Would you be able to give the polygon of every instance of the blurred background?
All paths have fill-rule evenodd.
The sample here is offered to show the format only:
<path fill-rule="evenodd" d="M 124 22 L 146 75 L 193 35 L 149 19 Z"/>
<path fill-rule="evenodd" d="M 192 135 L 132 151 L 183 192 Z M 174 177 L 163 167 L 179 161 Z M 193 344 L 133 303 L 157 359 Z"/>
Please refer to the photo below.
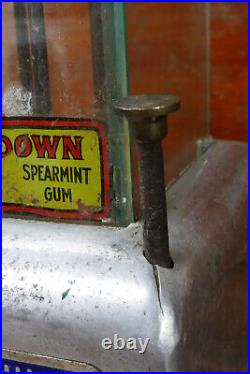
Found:
<path fill-rule="evenodd" d="M 212 134 L 217 138 L 247 141 L 247 30 L 248 4 L 243 2 L 183 3 L 145 3 L 127 3 L 128 39 L 131 92 L 175 92 L 181 96 L 183 102 L 182 115 L 186 114 L 186 122 L 196 123 L 201 122 L 211 127 Z"/>
<path fill-rule="evenodd" d="M 247 81 L 248 77 L 247 66 L 247 30 L 248 4 L 241 2 L 215 2 L 211 3 L 187 2 L 183 3 L 171 2 L 169 3 L 127 3 L 128 41 L 128 52 L 131 93 L 155 92 L 176 94 L 180 96 L 182 101 L 182 108 L 175 116 L 170 119 L 169 136 L 165 143 L 165 150 L 171 159 L 171 177 L 175 174 L 176 170 L 181 170 L 193 157 L 196 150 L 196 141 L 210 133 L 216 138 L 243 141 L 247 141 Z"/>

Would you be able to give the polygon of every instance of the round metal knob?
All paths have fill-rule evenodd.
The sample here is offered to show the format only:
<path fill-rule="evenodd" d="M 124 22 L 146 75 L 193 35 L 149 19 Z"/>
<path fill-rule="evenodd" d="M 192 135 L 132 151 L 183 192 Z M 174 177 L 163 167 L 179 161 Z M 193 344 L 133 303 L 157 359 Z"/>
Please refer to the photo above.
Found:
<path fill-rule="evenodd" d="M 146 117 L 150 118 L 155 117 L 165 116 L 169 113 L 177 111 L 180 107 L 180 100 L 178 96 L 171 95 L 146 94 L 140 95 L 128 96 L 122 99 L 114 105 L 117 112 L 119 112 L 129 118 L 138 117 L 142 118 Z"/>
<path fill-rule="evenodd" d="M 167 130 L 166 118 L 169 113 L 176 111 L 180 108 L 180 100 L 177 96 L 171 95 L 149 95 L 138 95 L 126 97 L 115 103 L 115 109 L 117 113 L 126 117 L 129 121 L 131 130 L 137 141 L 146 142 L 157 142 L 161 140 L 166 136 Z"/>

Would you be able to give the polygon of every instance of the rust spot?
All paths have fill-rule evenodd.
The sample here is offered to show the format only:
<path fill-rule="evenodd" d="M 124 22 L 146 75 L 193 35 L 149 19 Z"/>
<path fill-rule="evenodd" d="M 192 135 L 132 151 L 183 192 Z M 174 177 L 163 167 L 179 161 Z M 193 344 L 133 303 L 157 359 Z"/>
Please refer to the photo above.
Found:
<path fill-rule="evenodd" d="M 89 206 L 84 204 L 81 200 L 82 199 L 78 199 L 77 201 L 77 205 L 78 209 L 81 213 L 85 214 L 85 215 L 94 213 L 98 212 L 99 208 L 98 208 L 94 206 Z"/>

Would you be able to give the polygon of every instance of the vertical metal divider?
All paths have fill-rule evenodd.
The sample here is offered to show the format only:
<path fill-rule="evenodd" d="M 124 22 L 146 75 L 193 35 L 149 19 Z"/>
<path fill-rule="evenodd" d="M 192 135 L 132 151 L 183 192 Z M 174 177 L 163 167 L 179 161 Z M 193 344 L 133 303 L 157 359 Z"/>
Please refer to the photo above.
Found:
<path fill-rule="evenodd" d="M 101 9 L 101 3 L 94 2 L 90 2 L 89 5 L 90 25 L 91 41 L 91 48 L 93 67 L 93 73 L 94 91 L 96 103 L 95 108 L 97 117 L 105 121 L 106 121 L 106 111 L 105 106 L 106 94 L 105 79 L 104 56 L 103 35 L 103 31 Z"/>
<path fill-rule="evenodd" d="M 109 160 L 111 171 L 111 189 L 112 193 L 111 200 L 111 214 L 112 224 L 119 226 L 126 226 L 134 221 L 133 196 L 132 169 L 130 139 L 128 124 L 114 112 L 113 104 L 115 100 L 128 95 L 128 78 L 126 52 L 126 37 L 124 13 L 124 5 L 121 3 L 94 3 L 90 5 L 91 20 L 92 48 L 96 98 L 101 106 L 101 115 L 107 124 L 107 130 L 109 149 Z"/>
<path fill-rule="evenodd" d="M 49 75 L 47 49 L 47 45 L 45 27 L 43 8 L 43 4 L 41 2 L 35 3 L 25 2 L 27 3 L 18 2 L 13 4 L 14 6 L 14 11 L 16 30 L 18 55 L 20 71 L 20 79 L 23 86 L 27 89 L 32 92 L 32 102 L 33 112 L 37 115 L 49 115 L 51 110 L 51 103 L 49 81 Z"/>
<path fill-rule="evenodd" d="M 49 115 L 51 108 L 50 92 L 49 81 L 49 70 L 48 63 L 47 44 L 43 8 L 43 3 L 33 3 L 27 2 L 29 29 L 31 47 L 32 57 L 33 83 L 34 95 L 34 111 L 38 114 Z"/>
<path fill-rule="evenodd" d="M 25 90 L 32 92 L 32 69 L 30 48 L 28 28 L 27 12 L 26 3 L 22 2 L 14 2 L 13 5 L 14 12 L 15 26 L 17 45 L 17 49 L 19 64 L 18 70 L 19 70 L 20 79 L 21 83 Z"/>

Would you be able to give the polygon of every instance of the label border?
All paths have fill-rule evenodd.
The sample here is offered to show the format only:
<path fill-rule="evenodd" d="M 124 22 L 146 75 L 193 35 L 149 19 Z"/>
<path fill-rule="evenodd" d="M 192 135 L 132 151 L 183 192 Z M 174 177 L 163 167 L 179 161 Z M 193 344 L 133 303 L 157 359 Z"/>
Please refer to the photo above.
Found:
<path fill-rule="evenodd" d="M 11 361 L 15 367 L 20 364 L 23 366 L 41 366 L 51 370 L 46 370 L 46 372 L 53 370 L 64 372 L 101 372 L 98 368 L 91 364 L 83 361 L 76 361 L 64 358 L 48 356 L 30 352 L 29 353 L 15 350 L 11 349 L 3 348 L 2 357 L 2 367 L 5 360 Z M 42 371 L 35 370 L 31 372 L 40 372 Z M 9 364 L 6 362 L 7 366 Z"/>
<path fill-rule="evenodd" d="M 36 215 L 43 217 L 47 217 L 63 219 L 84 220 L 98 220 L 109 217 L 110 211 L 110 206 L 109 187 L 110 187 L 107 148 L 107 143 L 104 123 L 90 119 L 73 118 L 43 117 L 2 117 L 2 128 L 46 128 L 49 130 L 64 128 L 73 129 L 87 128 L 96 131 L 99 139 L 101 159 L 101 180 L 102 210 L 96 213 L 81 213 L 76 210 L 68 211 L 70 210 L 58 210 L 49 208 L 35 207 L 20 204 L 10 203 L 2 203 L 3 212 L 16 213 L 24 213 Z M 48 126 L 48 122 L 54 122 L 52 127 Z"/>

